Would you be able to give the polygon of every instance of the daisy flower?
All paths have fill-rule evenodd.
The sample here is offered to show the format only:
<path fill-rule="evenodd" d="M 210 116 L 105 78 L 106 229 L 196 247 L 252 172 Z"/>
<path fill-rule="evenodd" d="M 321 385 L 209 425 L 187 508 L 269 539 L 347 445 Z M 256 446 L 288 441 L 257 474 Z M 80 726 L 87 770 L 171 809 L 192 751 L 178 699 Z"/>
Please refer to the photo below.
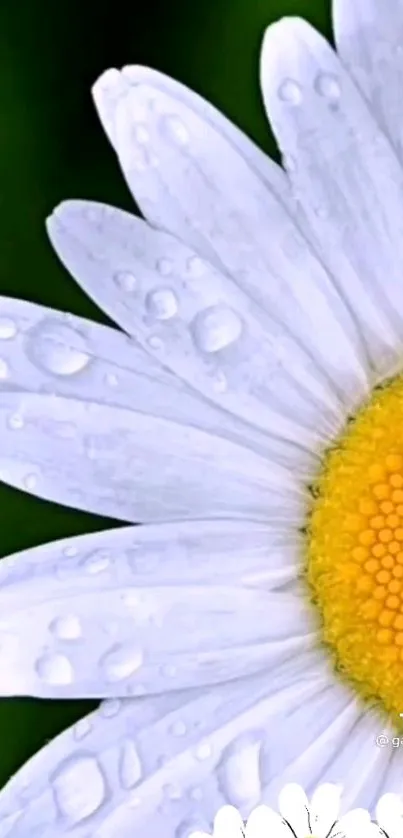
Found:
<path fill-rule="evenodd" d="M 328 784 L 317 787 L 310 804 L 302 787 L 296 784 L 288 784 L 281 792 L 279 798 L 279 808 L 281 815 L 263 804 L 252 811 L 245 825 L 238 811 L 233 807 L 228 805 L 221 808 L 214 819 L 213 838 L 358 838 L 375 838 L 380 835 L 379 830 L 375 824 L 371 822 L 369 813 L 362 809 L 352 810 L 339 819 L 341 788 L 334 785 Z M 193 833 L 192 838 L 210 838 L 208 833 Z M 390 802 L 386 800 L 386 810 L 390 813 Z M 395 795 L 386 795 L 394 799 Z"/>
<path fill-rule="evenodd" d="M 261 85 L 265 105 L 285 163 L 279 168 L 211 106 L 173 80 L 142 66 L 108 71 L 94 85 L 94 99 L 103 125 L 144 220 L 104 204 L 71 200 L 58 207 L 48 221 L 49 238 L 64 266 L 121 331 L 14 299 L 1 299 L 0 479 L 43 498 L 124 521 L 130 526 L 50 544 L 6 558 L 0 565 L 0 693 L 63 699 L 78 697 L 104 698 L 100 708 L 44 748 L 13 777 L 0 795 L 0 815 L 7 838 L 75 834 L 76 838 L 147 835 L 151 838 L 186 838 L 191 832 L 211 829 L 213 816 L 223 804 L 235 806 L 244 818 L 259 804 L 273 805 L 284 784 L 301 782 L 310 795 L 318 783 L 344 783 L 344 806 L 372 809 L 380 795 L 401 791 L 403 759 L 399 736 L 403 706 L 403 160 L 401 107 L 403 6 L 400 0 L 335 0 L 333 12 L 337 52 L 302 19 L 284 19 L 266 30 L 261 57 Z"/>

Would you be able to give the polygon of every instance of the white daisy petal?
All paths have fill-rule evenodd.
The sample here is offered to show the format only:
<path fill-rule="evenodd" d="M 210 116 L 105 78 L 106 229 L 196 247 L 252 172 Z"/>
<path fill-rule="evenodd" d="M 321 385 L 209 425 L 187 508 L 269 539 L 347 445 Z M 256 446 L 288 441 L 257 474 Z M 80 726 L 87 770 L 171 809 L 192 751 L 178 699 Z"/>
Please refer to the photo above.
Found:
<path fill-rule="evenodd" d="M 346 414 L 335 394 L 333 385 L 317 368 L 285 330 L 262 312 L 232 281 L 205 262 L 203 275 L 196 279 L 189 274 L 188 265 L 192 263 L 192 252 L 170 235 L 153 230 L 142 220 L 120 210 L 100 204 L 73 201 L 62 204 L 48 221 L 48 230 L 53 245 L 62 261 L 88 294 L 148 351 L 206 397 L 260 429 L 312 448 L 319 435 L 327 439 L 336 433 Z M 161 277 L 157 266 L 165 260 L 172 266 L 173 277 Z M 132 277 L 135 285 L 127 289 L 126 276 Z"/>
<path fill-rule="evenodd" d="M 386 793 L 380 798 L 376 807 L 376 818 L 377 822 L 385 832 L 389 838 L 400 838 L 403 828 L 403 797 L 395 793 Z"/>
<path fill-rule="evenodd" d="M 93 697 L 142 695 L 220 683 L 268 668 L 313 646 L 314 634 L 303 598 L 284 593 L 271 593 L 256 585 L 256 573 L 263 582 L 263 528 L 252 524 L 232 526 L 231 521 L 214 524 L 203 522 L 111 531 L 29 550 L 2 560 L 0 568 L 0 695 L 24 694 L 53 697 Z M 219 574 L 220 547 L 228 561 Z M 197 539 L 197 547 L 193 546 L 193 565 L 188 560 L 187 551 Z M 157 552 L 163 538 L 170 539 L 162 552 Z M 258 549 L 254 575 L 253 541 Z M 241 541 L 253 552 L 242 553 Z M 228 555 L 237 540 L 239 545 Z M 205 552 L 210 543 L 211 554 Z"/>
<path fill-rule="evenodd" d="M 243 821 L 239 813 L 235 807 L 227 805 L 220 808 L 214 819 L 214 825 L 213 838 L 243 838 L 244 833 L 243 826 Z"/>
<path fill-rule="evenodd" d="M 403 114 L 401 96 L 403 81 L 403 9 L 401 0 L 387 0 L 382 4 L 375 0 L 333 0 L 333 16 L 336 44 L 343 62 L 370 103 L 373 113 L 391 140 L 401 160 L 403 160 L 403 137 L 402 118 Z"/>
<path fill-rule="evenodd" d="M 53 501 L 121 520 L 142 522 L 186 518 L 223 518 L 227 517 L 302 522 L 306 501 L 290 473 L 254 453 L 221 438 L 143 413 L 52 396 L 23 393 L 3 393 L 0 402 L 0 479 L 12 485 Z M 70 436 L 58 436 L 57 429 L 62 421 L 72 428 Z"/>
<path fill-rule="evenodd" d="M 291 838 L 290 830 L 288 826 L 277 812 L 264 805 L 260 805 L 253 810 L 248 819 L 245 832 L 245 838 L 273 838 Z"/>
<path fill-rule="evenodd" d="M 347 302 L 356 313 L 375 369 L 378 374 L 387 372 L 400 360 L 402 344 L 403 292 L 400 268 L 403 255 L 403 215 L 402 210 L 403 172 L 387 140 L 372 117 L 367 105 L 326 40 L 302 20 L 290 18 L 273 25 L 267 30 L 263 47 L 261 73 L 265 103 L 282 152 L 293 157 L 294 165 L 290 174 L 292 183 L 322 246 L 321 252 Z"/>
<path fill-rule="evenodd" d="M 357 836 L 364 838 L 371 838 L 372 827 L 370 815 L 368 811 L 364 809 L 353 809 L 341 818 L 337 822 L 330 834 L 328 838 L 357 838 Z M 368 835 L 368 828 L 370 832 Z"/>
<path fill-rule="evenodd" d="M 284 171 L 239 129 L 207 101 L 185 86 L 168 76 L 152 68 L 136 65 L 131 65 L 123 68 L 121 72 L 115 69 L 110 69 L 103 73 L 93 88 L 94 101 L 104 129 L 112 145 L 117 144 L 115 115 L 119 102 L 127 93 L 131 86 L 142 84 L 168 94 L 186 105 L 224 136 L 228 141 L 281 198 L 289 197 L 289 186 Z"/>
<path fill-rule="evenodd" d="M 403 795 L 403 776 L 401 750 L 401 736 L 396 737 L 392 734 L 391 740 L 389 746 L 392 750 L 392 755 L 386 771 L 383 777 L 383 781 L 378 793 L 380 797 L 391 793 Z"/>
<path fill-rule="evenodd" d="M 312 253 L 305 239 L 294 223 L 292 203 L 283 190 L 279 199 L 276 177 L 272 192 L 230 141 L 217 120 L 210 120 L 196 96 L 194 107 L 192 92 L 176 94 L 175 86 L 169 81 L 158 89 L 147 83 L 136 83 L 123 97 L 118 93 L 114 121 L 114 145 L 124 173 L 142 211 L 152 223 L 175 234 L 218 267 L 224 268 L 251 297 L 280 321 L 301 341 L 324 369 L 345 388 L 347 400 L 351 394 L 343 373 L 343 361 L 349 359 L 349 368 L 359 390 L 366 386 L 359 337 L 352 318 L 325 272 Z M 102 115 L 102 77 L 93 90 Z M 329 340 L 329 334 L 334 335 L 334 342 Z M 305 291 L 309 281 L 309 296 Z"/>
<path fill-rule="evenodd" d="M 44 392 L 133 409 L 174 420 L 218 434 L 260 451 L 284 463 L 292 461 L 293 471 L 298 461 L 302 470 L 309 475 L 317 465 L 317 458 L 296 445 L 266 435 L 202 398 L 123 333 L 78 317 L 53 310 L 17 299 L 0 297 L 0 391 L 20 389 L 36 392 Z M 71 430 L 65 422 L 57 429 L 60 435 L 68 435 Z"/>
<path fill-rule="evenodd" d="M 340 804 L 342 789 L 341 785 L 329 784 L 321 784 L 313 793 L 309 807 L 311 831 L 318 838 L 327 838 L 332 827 L 337 820 L 340 809 Z"/>
<path fill-rule="evenodd" d="M 310 818 L 308 801 L 305 793 L 302 787 L 297 784 L 291 783 L 285 786 L 280 793 L 279 798 L 279 809 L 282 816 L 296 836 L 306 836 L 311 832 L 310 827 Z"/>
<path fill-rule="evenodd" d="M 25 838 L 38 832 L 43 838 L 70 834 L 72 827 L 77 838 L 88 836 L 88 830 L 99 838 L 130 838 L 145 831 L 149 838 L 170 838 L 201 830 L 211 834 L 213 817 L 224 804 L 235 806 L 245 818 L 259 801 L 262 781 L 259 758 L 267 730 L 276 724 L 277 711 L 291 708 L 307 700 L 320 689 L 321 682 L 296 665 L 293 678 L 289 666 L 271 674 L 271 679 L 253 678 L 202 693 L 173 694 L 151 702 L 142 700 L 104 703 L 100 710 L 57 738 L 25 765 L 0 793 L 0 818 L 19 814 L 17 822 L 18 838 Z"/>

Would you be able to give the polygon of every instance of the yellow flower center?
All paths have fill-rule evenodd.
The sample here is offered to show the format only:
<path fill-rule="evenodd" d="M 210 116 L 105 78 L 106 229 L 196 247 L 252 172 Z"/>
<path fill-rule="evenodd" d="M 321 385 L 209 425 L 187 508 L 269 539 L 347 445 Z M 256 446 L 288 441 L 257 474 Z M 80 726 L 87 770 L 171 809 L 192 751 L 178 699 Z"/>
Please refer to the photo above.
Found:
<path fill-rule="evenodd" d="M 352 684 L 364 699 L 375 700 L 398 722 L 403 709 L 403 377 L 399 376 L 373 392 L 371 399 L 348 425 L 343 435 L 326 455 L 322 469 L 312 489 L 315 498 L 307 529 L 308 558 L 307 563 L 307 577 L 312 597 L 321 615 L 323 641 L 330 650 L 338 672 Z"/>

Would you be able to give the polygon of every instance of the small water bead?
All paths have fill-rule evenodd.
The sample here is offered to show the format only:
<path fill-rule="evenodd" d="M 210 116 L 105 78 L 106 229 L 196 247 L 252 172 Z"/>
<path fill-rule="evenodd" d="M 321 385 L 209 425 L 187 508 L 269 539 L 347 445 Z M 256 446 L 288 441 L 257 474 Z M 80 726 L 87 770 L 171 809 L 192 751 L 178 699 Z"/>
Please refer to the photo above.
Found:
<path fill-rule="evenodd" d="M 172 140 L 179 146 L 185 146 L 188 144 L 190 137 L 189 132 L 184 123 L 178 116 L 173 114 L 164 116 L 162 122 L 164 130 L 168 137 Z"/>
<path fill-rule="evenodd" d="M 210 758 L 213 752 L 211 745 L 207 742 L 202 742 L 197 748 L 195 752 L 196 760 L 203 761 Z"/>
<path fill-rule="evenodd" d="M 159 320 L 169 320 L 177 314 L 178 308 L 178 302 L 176 297 L 172 290 L 168 288 L 160 288 L 149 293 L 146 298 L 146 307 L 149 314 Z"/>
<path fill-rule="evenodd" d="M 55 686 L 61 686 L 73 683 L 74 679 L 74 675 L 73 668 L 68 658 L 61 654 L 47 654 L 38 659 L 35 666 L 36 671 L 40 679 L 47 684 Z"/>
<path fill-rule="evenodd" d="M 260 760 L 261 738 L 257 735 L 247 734 L 229 745 L 223 754 L 217 770 L 220 787 L 227 802 L 239 808 L 246 805 L 250 807 L 257 805 L 259 801 L 261 793 Z"/>
<path fill-rule="evenodd" d="M 133 130 L 134 137 L 137 142 L 141 145 L 149 143 L 150 137 L 149 132 L 144 124 L 137 124 Z"/>
<path fill-rule="evenodd" d="M 298 105 L 301 103 L 303 96 L 301 86 L 294 80 L 289 78 L 284 80 L 281 84 L 278 90 L 278 95 L 281 101 L 294 105 Z"/>
<path fill-rule="evenodd" d="M 36 487 L 38 482 L 38 476 L 34 473 L 28 473 L 23 479 L 23 485 L 25 489 L 29 491 L 33 491 Z"/>
<path fill-rule="evenodd" d="M 173 262 L 169 259 L 165 258 L 162 258 L 157 261 L 156 267 L 161 276 L 169 276 L 173 273 L 174 266 Z"/>
<path fill-rule="evenodd" d="M 77 331 L 65 324 L 57 321 L 43 321 L 28 334 L 27 353 L 35 365 L 40 369 L 58 376 L 67 376 L 74 375 L 84 370 L 90 362 L 90 357 L 87 350 L 87 344 L 85 338 Z"/>
<path fill-rule="evenodd" d="M 83 568 L 88 574 L 92 575 L 96 575 L 105 571 L 109 568 L 110 564 L 110 556 L 108 552 L 99 551 L 88 556 L 84 559 L 82 564 Z"/>
<path fill-rule="evenodd" d="M 56 804 L 62 817 L 66 818 L 71 826 L 78 824 L 95 813 L 105 801 L 107 792 L 105 779 L 100 765 L 96 758 L 88 755 L 80 755 L 67 758 L 54 773 L 50 779 L 54 794 Z"/>
<path fill-rule="evenodd" d="M 77 741 L 80 741 L 86 737 L 91 732 L 92 728 L 91 723 L 87 717 L 85 717 L 78 721 L 75 725 L 73 729 L 74 737 Z"/>
<path fill-rule="evenodd" d="M 8 363 L 4 359 L 0 358 L 0 380 L 6 380 L 9 376 L 10 372 Z"/>
<path fill-rule="evenodd" d="M 8 317 L 0 317 L 0 340 L 8 340 L 12 339 L 16 336 L 17 332 L 17 326 L 14 320 Z"/>
<path fill-rule="evenodd" d="M 192 256 L 188 258 L 186 264 L 186 268 L 188 276 L 192 278 L 198 278 L 202 276 L 206 271 L 206 264 L 200 257 L 196 256 Z"/>
<path fill-rule="evenodd" d="M 137 785 L 142 778 L 143 773 L 141 761 L 135 743 L 128 739 L 123 745 L 119 762 L 119 775 L 121 784 L 124 789 L 130 789 Z"/>
<path fill-rule="evenodd" d="M 114 373 L 108 372 L 105 376 L 105 383 L 110 387 L 114 388 L 118 386 L 119 382 L 119 377 Z"/>
<path fill-rule="evenodd" d="M 120 699 L 107 699 L 102 702 L 99 709 L 102 716 L 106 718 L 112 718 L 116 716 L 120 711 L 122 707 L 122 703 Z"/>
<path fill-rule="evenodd" d="M 327 73 L 320 73 L 316 78 L 314 84 L 315 91 L 321 96 L 334 103 L 337 102 L 340 97 L 341 93 L 340 83 L 335 75 Z"/>
<path fill-rule="evenodd" d="M 187 728 L 185 723 L 182 721 L 178 720 L 172 725 L 171 730 L 172 735 L 176 737 L 181 737 L 185 736 L 187 732 Z"/>
<path fill-rule="evenodd" d="M 80 619 L 75 614 L 70 614 L 58 617 L 53 620 L 50 626 L 50 630 L 55 636 L 61 640 L 76 640 L 82 637 L 82 628 Z"/>
<path fill-rule="evenodd" d="M 214 353 L 226 348 L 237 340 L 240 336 L 242 332 L 242 322 L 240 317 L 237 312 L 224 305 L 212 306 L 199 313 L 194 319 L 191 327 L 194 340 L 199 349 L 204 352 L 210 353 Z"/>
<path fill-rule="evenodd" d="M 152 349 L 160 351 L 164 348 L 164 343 L 162 339 L 160 337 L 153 335 L 147 340 L 148 344 Z"/>
<path fill-rule="evenodd" d="M 102 664 L 106 678 L 111 684 L 128 678 L 139 670 L 143 662 L 143 656 L 141 650 L 130 644 L 117 644 L 110 649 L 102 659 Z"/>
<path fill-rule="evenodd" d="M 9 417 L 8 421 L 8 425 L 11 429 L 16 430 L 20 429 L 24 427 L 24 420 L 21 414 L 15 413 Z"/>
<path fill-rule="evenodd" d="M 67 545 L 63 550 L 63 555 L 64 555 L 69 558 L 70 558 L 74 557 L 78 555 L 78 548 L 73 545 Z"/>
<path fill-rule="evenodd" d="M 114 280 L 119 289 L 129 293 L 131 293 L 136 290 L 138 284 L 137 279 L 134 274 L 130 271 L 126 270 L 119 270 L 114 276 Z"/>

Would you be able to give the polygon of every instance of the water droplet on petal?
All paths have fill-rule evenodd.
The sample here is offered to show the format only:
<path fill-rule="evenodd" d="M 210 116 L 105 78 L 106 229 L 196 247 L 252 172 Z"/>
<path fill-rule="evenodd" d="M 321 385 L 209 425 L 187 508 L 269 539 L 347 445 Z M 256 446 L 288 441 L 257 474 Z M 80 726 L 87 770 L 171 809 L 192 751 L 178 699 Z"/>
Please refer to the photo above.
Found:
<path fill-rule="evenodd" d="M 17 333 L 17 328 L 16 324 L 14 320 L 8 317 L 0 317 L 0 340 L 7 340 L 11 339 L 15 337 Z"/>
<path fill-rule="evenodd" d="M 160 320 L 168 320 L 177 314 L 178 306 L 177 298 L 171 289 L 167 288 L 162 288 L 149 293 L 146 298 L 146 308 L 150 315 Z"/>
<path fill-rule="evenodd" d="M 115 282 L 120 289 L 126 292 L 132 292 L 136 289 L 137 285 L 137 279 L 132 272 L 126 270 L 122 270 L 117 272 L 114 276 Z"/>
<path fill-rule="evenodd" d="M 71 545 L 67 545 L 63 550 L 63 554 L 67 557 L 74 557 L 78 554 L 78 550 L 75 546 Z"/>
<path fill-rule="evenodd" d="M 242 321 L 237 313 L 225 305 L 216 305 L 208 308 L 196 315 L 191 326 L 194 340 L 199 349 L 205 352 L 210 353 L 218 352 L 233 343 L 240 337 L 242 330 Z"/>
<path fill-rule="evenodd" d="M 278 95 L 281 100 L 289 104 L 296 105 L 300 104 L 302 100 L 302 90 L 299 84 L 295 80 L 291 79 L 285 79 L 281 84 L 278 90 Z"/>
<path fill-rule="evenodd" d="M 223 372 L 219 371 L 216 375 L 214 379 L 213 387 L 215 392 L 220 393 L 225 393 L 228 388 L 228 382 L 227 378 Z"/>
<path fill-rule="evenodd" d="M 119 380 L 118 376 L 114 373 L 108 372 L 105 376 L 105 382 L 109 387 L 113 387 L 113 388 L 118 386 Z"/>
<path fill-rule="evenodd" d="M 61 815 L 68 820 L 71 825 L 78 824 L 95 813 L 105 801 L 106 795 L 106 783 L 100 765 L 94 757 L 85 755 L 70 757 L 64 761 L 50 778 L 54 793 L 55 801 Z"/>
<path fill-rule="evenodd" d="M 119 773 L 121 785 L 125 789 L 131 789 L 142 779 L 142 768 L 140 758 L 134 742 L 130 741 L 126 741 L 123 746 L 119 766 Z"/>
<path fill-rule="evenodd" d="M 147 144 L 150 138 L 149 133 L 145 125 L 141 124 L 137 124 L 133 129 L 133 133 L 136 141 L 140 144 Z"/>
<path fill-rule="evenodd" d="M 81 623 L 78 617 L 72 614 L 55 618 L 50 625 L 50 629 L 53 634 L 61 640 L 76 640 L 82 636 L 82 630 Z"/>
<path fill-rule="evenodd" d="M 321 73 L 315 78 L 314 88 L 318 94 L 334 103 L 340 98 L 341 92 L 340 84 L 335 75 L 327 73 Z"/>
<path fill-rule="evenodd" d="M 4 359 L 0 358 L 0 380 L 5 380 L 8 378 L 9 374 L 9 368 L 8 364 Z"/>
<path fill-rule="evenodd" d="M 207 742 L 202 742 L 197 748 L 195 754 L 197 760 L 203 761 L 211 757 L 212 753 L 212 749 L 211 745 Z"/>
<path fill-rule="evenodd" d="M 47 654 L 38 659 L 35 666 L 37 673 L 41 680 L 50 685 L 67 685 L 72 683 L 74 679 L 74 675 L 72 665 L 66 656 L 59 654 Z"/>
<path fill-rule="evenodd" d="M 163 787 L 163 792 L 166 797 L 170 800 L 177 800 L 181 799 L 182 795 L 182 790 L 176 785 L 172 784 L 168 784 Z"/>
<path fill-rule="evenodd" d="M 178 720 L 172 725 L 171 730 L 172 735 L 176 737 L 181 737 L 185 735 L 186 735 L 187 729 L 186 724 L 182 721 Z"/>
<path fill-rule="evenodd" d="M 148 343 L 151 348 L 157 350 L 162 350 L 164 347 L 164 343 L 162 339 L 157 336 L 152 336 L 148 339 Z"/>
<path fill-rule="evenodd" d="M 189 794 L 192 800 L 199 801 L 203 800 L 203 792 L 201 788 L 199 787 L 194 787 L 189 790 Z"/>
<path fill-rule="evenodd" d="M 110 557 L 108 553 L 101 551 L 89 555 L 84 559 L 82 565 L 84 570 L 91 575 L 96 575 L 108 569 L 110 565 Z"/>
<path fill-rule="evenodd" d="M 55 375 L 68 376 L 76 374 L 85 369 L 90 360 L 87 350 L 85 338 L 75 330 L 63 323 L 48 321 L 40 324 L 30 332 L 27 345 L 27 353 L 37 367 Z"/>
<path fill-rule="evenodd" d="M 136 647 L 130 644 L 117 644 L 110 649 L 102 659 L 102 664 L 105 674 L 106 679 L 111 683 L 118 682 L 132 676 L 141 666 L 143 662 L 142 652 Z"/>
<path fill-rule="evenodd" d="M 224 751 L 217 770 L 217 774 L 220 787 L 228 803 L 237 807 L 255 807 L 259 801 L 261 794 L 260 761 L 261 739 L 258 735 L 246 734 L 235 741 Z"/>
<path fill-rule="evenodd" d="M 163 117 L 163 124 L 169 138 L 175 142 L 175 144 L 182 146 L 186 146 L 190 139 L 188 130 L 182 120 L 177 115 L 170 115 Z"/>
<path fill-rule="evenodd" d="M 11 429 L 15 430 L 23 428 L 24 424 L 24 422 L 23 418 L 20 414 L 16 413 L 14 413 L 9 417 L 8 421 L 8 425 Z"/>
<path fill-rule="evenodd" d="M 193 278 L 197 278 L 201 276 L 205 273 L 206 269 L 206 265 L 204 261 L 200 257 L 196 256 L 192 256 L 187 260 L 186 267 L 188 275 Z"/>
<path fill-rule="evenodd" d="M 33 473 L 31 473 L 26 475 L 23 479 L 23 485 L 25 489 L 29 491 L 33 491 L 36 488 L 38 480 L 37 475 Z"/>
<path fill-rule="evenodd" d="M 76 723 L 73 730 L 75 739 L 79 741 L 86 737 L 91 731 L 92 727 L 89 719 L 85 717 Z"/>
<path fill-rule="evenodd" d="M 172 274 L 174 265 L 172 261 L 166 258 L 162 258 L 158 260 L 156 267 L 159 273 L 163 276 L 168 276 Z"/>
<path fill-rule="evenodd" d="M 111 718 L 115 716 L 120 712 L 122 705 L 121 699 L 108 699 L 101 702 L 100 711 L 102 715 L 106 718 Z"/>

